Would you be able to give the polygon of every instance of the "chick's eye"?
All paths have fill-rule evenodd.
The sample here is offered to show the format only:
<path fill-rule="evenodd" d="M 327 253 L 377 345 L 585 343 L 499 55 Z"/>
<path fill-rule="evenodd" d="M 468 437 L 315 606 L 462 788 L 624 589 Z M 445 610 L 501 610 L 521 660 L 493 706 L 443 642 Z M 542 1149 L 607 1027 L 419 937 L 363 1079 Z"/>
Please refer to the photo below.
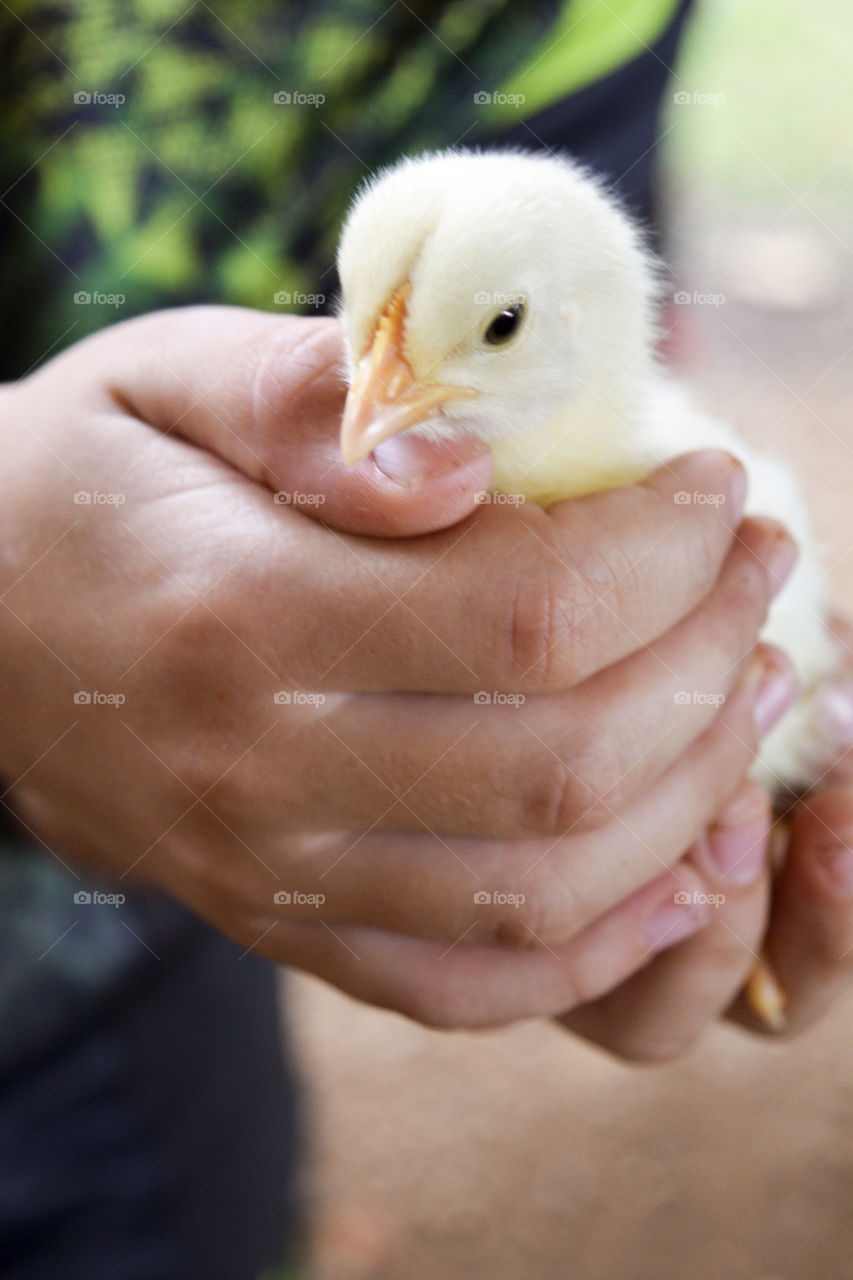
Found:
<path fill-rule="evenodd" d="M 515 303 L 499 312 L 492 320 L 485 332 L 484 337 L 485 341 L 492 345 L 500 345 L 512 338 L 519 328 L 524 314 L 524 307 L 522 303 Z"/>

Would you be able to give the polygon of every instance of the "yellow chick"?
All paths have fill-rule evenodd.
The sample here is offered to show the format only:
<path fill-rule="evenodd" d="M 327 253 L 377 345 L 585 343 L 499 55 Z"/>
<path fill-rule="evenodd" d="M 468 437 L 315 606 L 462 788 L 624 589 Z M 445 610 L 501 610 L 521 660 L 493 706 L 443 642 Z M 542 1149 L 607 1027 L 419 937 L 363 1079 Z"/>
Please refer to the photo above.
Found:
<path fill-rule="evenodd" d="M 346 463 L 357 464 L 385 439 L 404 431 L 434 439 L 472 434 L 488 442 L 494 457 L 494 489 L 543 504 L 635 482 L 665 460 L 693 448 L 720 447 L 737 454 L 749 472 L 748 512 L 773 516 L 785 523 L 799 543 L 799 563 L 772 606 L 762 637 L 782 647 L 794 662 L 803 689 L 799 700 L 763 742 L 753 775 L 773 792 L 804 787 L 819 777 L 826 764 L 829 734 L 815 708 L 815 688 L 839 664 L 836 643 L 827 635 L 824 580 L 805 508 L 792 476 L 780 462 L 751 453 L 728 427 L 696 409 L 685 390 L 657 363 L 654 313 L 660 272 L 634 225 L 596 179 L 567 159 L 519 153 L 454 150 L 405 159 L 369 181 L 354 200 L 341 234 L 338 263 L 350 387 L 343 417 L 340 446 Z M 773 994 L 755 997 L 770 1021 Z"/>

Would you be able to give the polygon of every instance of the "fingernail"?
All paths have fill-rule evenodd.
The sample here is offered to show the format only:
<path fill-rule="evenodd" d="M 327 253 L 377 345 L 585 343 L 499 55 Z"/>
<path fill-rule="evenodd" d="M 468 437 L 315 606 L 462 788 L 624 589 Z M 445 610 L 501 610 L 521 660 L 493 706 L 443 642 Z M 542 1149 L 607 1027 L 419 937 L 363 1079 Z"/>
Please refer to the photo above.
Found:
<path fill-rule="evenodd" d="M 745 784 L 716 817 L 713 824 L 697 843 L 699 856 L 705 860 L 712 875 L 736 885 L 747 885 L 757 878 L 764 864 L 767 850 L 768 820 L 767 800 L 761 790 L 752 784 Z"/>
<path fill-rule="evenodd" d="M 658 952 L 672 946 L 699 931 L 708 921 L 708 909 L 702 904 L 695 901 L 692 891 L 676 891 L 668 900 L 664 902 L 652 916 L 646 926 L 646 939 L 649 951 Z"/>
<path fill-rule="evenodd" d="M 772 519 L 761 517 L 756 520 L 763 528 L 765 535 L 765 544 L 762 555 L 762 561 L 768 573 L 770 600 L 774 599 L 779 593 L 792 572 L 798 556 L 798 548 L 785 527 L 780 523 Z"/>
<path fill-rule="evenodd" d="M 375 465 L 386 477 L 401 485 L 412 485 L 433 477 L 449 473 L 475 458 L 488 453 L 488 446 L 482 441 L 469 436 L 459 440 L 432 441 L 404 433 L 390 438 L 378 444 L 372 455 Z"/>
<path fill-rule="evenodd" d="M 816 861 L 825 881 L 833 891 L 846 897 L 853 897 L 853 830 L 835 840 L 829 841 L 818 847 Z"/>
<path fill-rule="evenodd" d="M 762 788 L 752 781 L 747 780 L 741 784 L 727 803 L 715 817 L 715 825 L 732 828 L 741 826 L 747 822 L 766 815 L 768 806 L 766 795 Z"/>
<path fill-rule="evenodd" d="M 789 659 L 779 650 L 771 648 L 756 655 L 745 677 L 746 684 L 756 689 L 753 704 L 754 721 L 759 735 L 764 736 L 772 729 L 796 700 L 799 690 L 797 676 Z"/>

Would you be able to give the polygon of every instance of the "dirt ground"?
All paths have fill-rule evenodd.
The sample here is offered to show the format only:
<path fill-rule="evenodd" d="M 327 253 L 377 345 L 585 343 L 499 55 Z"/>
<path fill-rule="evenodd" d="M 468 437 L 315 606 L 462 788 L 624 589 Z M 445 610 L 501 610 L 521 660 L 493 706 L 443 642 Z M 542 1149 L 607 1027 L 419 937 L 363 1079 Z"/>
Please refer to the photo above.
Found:
<path fill-rule="evenodd" d="M 853 1071 L 850 1052 L 853 996 L 818 1028 L 789 1047 L 770 1046 L 724 1025 L 713 1029 L 686 1059 L 662 1068 L 627 1068 L 548 1025 L 530 1023 L 497 1033 L 449 1034 L 426 1031 L 400 1017 L 362 1007 L 310 978 L 293 975 L 288 1006 L 314 1108 L 315 1156 L 312 1186 L 320 1224 L 318 1276 L 383 1280 L 709 1280 L 842 1280 L 853 1275 Z M 725 295 L 722 304 L 698 300 L 685 306 L 692 377 L 708 406 L 734 416 L 748 436 L 795 460 L 826 546 L 837 600 L 853 612 L 851 533 L 853 334 L 850 228 L 840 217 L 831 225 L 795 209 L 768 234 L 768 221 L 681 198 L 673 245 L 675 258 L 687 263 L 679 282 L 692 295 Z"/>

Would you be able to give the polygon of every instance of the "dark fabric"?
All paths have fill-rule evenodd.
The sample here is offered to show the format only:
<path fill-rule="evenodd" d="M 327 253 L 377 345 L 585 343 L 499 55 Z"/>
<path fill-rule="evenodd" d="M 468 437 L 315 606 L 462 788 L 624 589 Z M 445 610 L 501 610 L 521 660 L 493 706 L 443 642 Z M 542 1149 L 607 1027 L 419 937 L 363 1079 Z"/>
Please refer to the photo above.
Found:
<path fill-rule="evenodd" d="M 662 254 L 664 229 L 660 206 L 657 143 L 665 92 L 673 85 L 670 76 L 686 21 L 695 6 L 695 0 L 683 0 L 658 42 L 610 74 L 511 127 L 493 133 L 477 124 L 465 137 L 465 144 L 480 147 L 513 147 L 532 152 L 543 151 L 569 154 L 605 178 L 608 190 L 619 199 L 626 210 L 644 226 L 649 247 Z M 334 313 L 339 284 L 333 267 L 322 278 L 328 301 L 321 309 L 328 314 Z"/>
<path fill-rule="evenodd" d="M 151 888 L 99 881 L 72 870 L 66 860 L 8 834 L 0 842 L 0 1081 L 83 1028 L 89 1019 L 98 1017 L 135 983 L 161 971 L 186 946 L 189 914 L 178 902 Z"/>
<path fill-rule="evenodd" d="M 473 90 L 480 84 L 498 86 L 519 67 L 562 9 L 563 0 L 487 0 L 432 0 L 413 6 L 378 0 L 252 0 L 217 6 L 174 0 L 97 0 L 59 5 L 47 0 L 18 0 L 23 23 L 0 4 L 0 237 L 5 265 L 0 275 L 0 378 L 18 378 L 49 355 L 106 325 L 165 306 L 212 301 L 273 310 L 277 299 L 322 291 L 349 196 L 368 171 L 412 149 L 444 146 L 460 138 L 479 118 Z M 275 102 L 275 94 L 321 96 L 322 104 Z"/>
<path fill-rule="evenodd" d="M 612 192 L 620 198 L 627 209 L 647 226 L 650 241 L 659 251 L 662 231 L 659 203 L 658 154 L 659 119 L 665 92 L 672 89 L 671 73 L 686 20 L 694 6 L 694 0 L 682 0 L 676 15 L 659 40 L 640 55 L 574 95 L 553 104 L 527 120 L 491 138 L 497 143 L 514 145 L 530 151 L 544 149 L 569 153 L 609 179 Z"/>
<path fill-rule="evenodd" d="M 261 1268 L 279 1262 L 300 1231 L 295 1178 L 301 1146 L 295 1086 L 282 1054 L 274 967 L 241 949 L 187 913 L 181 948 L 149 970 L 95 1020 L 36 1061 L 4 1078 L 0 1092 L 0 1274 L 6 1280 L 253 1280 Z"/>

